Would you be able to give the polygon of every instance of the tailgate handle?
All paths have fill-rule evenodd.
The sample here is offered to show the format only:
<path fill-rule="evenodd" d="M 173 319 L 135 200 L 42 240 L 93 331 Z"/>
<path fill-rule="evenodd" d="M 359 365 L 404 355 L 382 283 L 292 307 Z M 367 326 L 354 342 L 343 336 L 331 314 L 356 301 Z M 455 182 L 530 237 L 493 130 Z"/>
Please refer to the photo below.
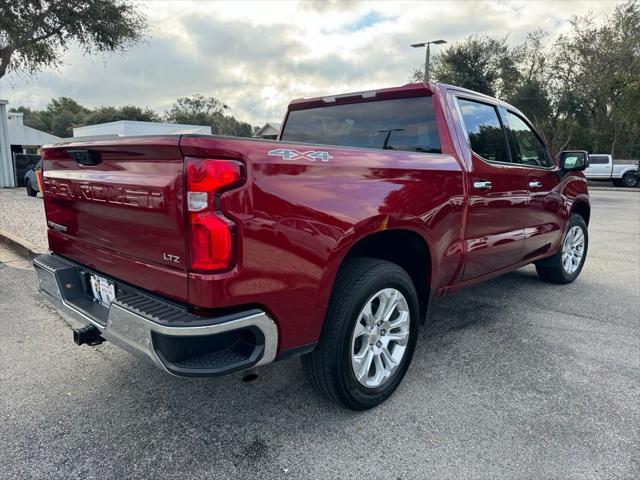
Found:
<path fill-rule="evenodd" d="M 101 161 L 101 156 L 100 152 L 86 149 L 82 150 L 79 149 L 67 150 L 67 152 L 78 164 L 83 165 L 98 165 Z"/>

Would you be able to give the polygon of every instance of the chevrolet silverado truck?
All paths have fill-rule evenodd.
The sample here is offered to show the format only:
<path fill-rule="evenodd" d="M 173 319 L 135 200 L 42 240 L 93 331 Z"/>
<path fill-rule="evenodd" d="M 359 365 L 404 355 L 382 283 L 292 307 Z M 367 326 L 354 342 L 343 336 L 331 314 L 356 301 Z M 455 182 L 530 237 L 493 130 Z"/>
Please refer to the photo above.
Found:
<path fill-rule="evenodd" d="M 579 275 L 587 256 L 590 206 L 586 181 L 581 171 L 588 165 L 587 151 L 563 152 L 556 158 L 524 115 L 512 106 L 482 94 L 448 85 L 417 83 L 394 88 L 291 101 L 277 141 L 194 135 L 156 136 L 55 144 L 43 149 L 44 197 L 50 253 L 34 259 L 41 291 L 58 309 L 82 323 L 74 332 L 75 343 L 94 345 L 107 340 L 147 359 L 168 373 L 180 376 L 218 376 L 298 355 L 312 385 L 322 394 L 350 409 L 363 410 L 380 404 L 396 389 L 406 372 L 415 349 L 419 326 L 427 320 L 429 307 L 435 298 L 533 263 L 541 279 L 558 285 L 572 282 Z"/>
<path fill-rule="evenodd" d="M 611 154 L 589 154 L 589 164 L 583 173 L 588 180 L 601 181 L 612 181 L 615 187 L 637 187 L 640 183 L 640 161 L 636 160 L 614 160 Z"/>

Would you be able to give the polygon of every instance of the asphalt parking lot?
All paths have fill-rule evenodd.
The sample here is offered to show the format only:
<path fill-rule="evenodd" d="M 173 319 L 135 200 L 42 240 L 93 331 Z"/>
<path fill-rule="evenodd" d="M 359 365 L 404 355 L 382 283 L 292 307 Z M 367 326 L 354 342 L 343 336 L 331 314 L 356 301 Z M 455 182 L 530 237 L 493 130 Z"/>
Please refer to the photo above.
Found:
<path fill-rule="evenodd" d="M 317 397 L 305 379 L 297 358 L 259 368 L 257 380 L 243 383 L 241 373 L 218 379 L 178 379 L 167 375 L 107 343 L 95 348 L 74 346 L 68 326 L 37 296 L 35 272 L 5 251 L 0 263 L 0 479 L 45 478 L 155 478 L 159 479 L 266 478 L 504 479 L 639 478 L 640 466 L 640 193 L 625 191 L 593 191 L 589 257 L 580 279 L 568 286 L 556 286 L 540 282 L 531 266 L 441 300 L 434 304 L 434 323 L 421 330 L 416 356 L 403 383 L 390 401 L 366 413 L 347 412 Z"/>

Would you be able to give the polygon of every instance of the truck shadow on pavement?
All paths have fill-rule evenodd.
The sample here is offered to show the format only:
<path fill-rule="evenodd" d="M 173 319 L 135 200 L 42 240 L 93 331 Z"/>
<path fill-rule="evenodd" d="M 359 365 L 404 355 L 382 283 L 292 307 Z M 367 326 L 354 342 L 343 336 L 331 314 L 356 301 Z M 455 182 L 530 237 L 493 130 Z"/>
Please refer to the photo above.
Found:
<path fill-rule="evenodd" d="M 306 380 L 297 358 L 275 363 L 251 371 L 254 381 L 242 381 L 248 372 L 241 372 L 218 378 L 190 379 L 173 377 L 106 343 L 93 351 L 110 359 L 108 369 L 103 369 L 100 374 L 105 376 L 104 390 L 94 389 L 90 405 L 106 397 L 113 400 L 122 415 L 128 408 L 142 423 L 144 418 L 180 418 L 182 422 L 193 423 L 194 427 L 202 422 L 211 424 L 214 438 L 219 430 L 231 425 L 242 430 L 256 422 L 264 424 L 264 417 L 285 419 L 289 422 L 297 415 L 307 425 L 311 418 L 327 427 L 322 419 L 328 410 L 334 418 L 358 418 L 384 408 L 362 414 L 347 411 L 317 396 Z M 450 349 L 453 343 L 464 342 L 468 332 L 479 335 L 483 330 L 491 333 L 496 324 L 511 326 L 509 303 L 502 305 L 490 300 L 493 291 L 509 287 L 512 291 L 524 287 L 538 289 L 550 288 L 530 272 L 519 271 L 435 301 L 429 323 L 421 327 L 413 363 L 427 365 L 442 352 Z M 405 397 L 402 391 L 413 379 L 407 378 L 389 402 L 417 401 Z M 278 422 L 265 422 L 275 427 Z"/>

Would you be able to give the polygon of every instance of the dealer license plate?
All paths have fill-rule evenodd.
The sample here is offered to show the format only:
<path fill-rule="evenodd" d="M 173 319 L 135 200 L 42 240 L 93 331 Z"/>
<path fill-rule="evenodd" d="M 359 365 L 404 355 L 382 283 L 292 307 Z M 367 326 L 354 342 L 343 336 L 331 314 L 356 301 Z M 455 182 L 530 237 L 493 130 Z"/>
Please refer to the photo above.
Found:
<path fill-rule="evenodd" d="M 89 274 L 93 298 L 104 306 L 109 307 L 113 300 L 115 300 L 115 290 L 114 283 L 100 276 L 93 274 Z"/>

